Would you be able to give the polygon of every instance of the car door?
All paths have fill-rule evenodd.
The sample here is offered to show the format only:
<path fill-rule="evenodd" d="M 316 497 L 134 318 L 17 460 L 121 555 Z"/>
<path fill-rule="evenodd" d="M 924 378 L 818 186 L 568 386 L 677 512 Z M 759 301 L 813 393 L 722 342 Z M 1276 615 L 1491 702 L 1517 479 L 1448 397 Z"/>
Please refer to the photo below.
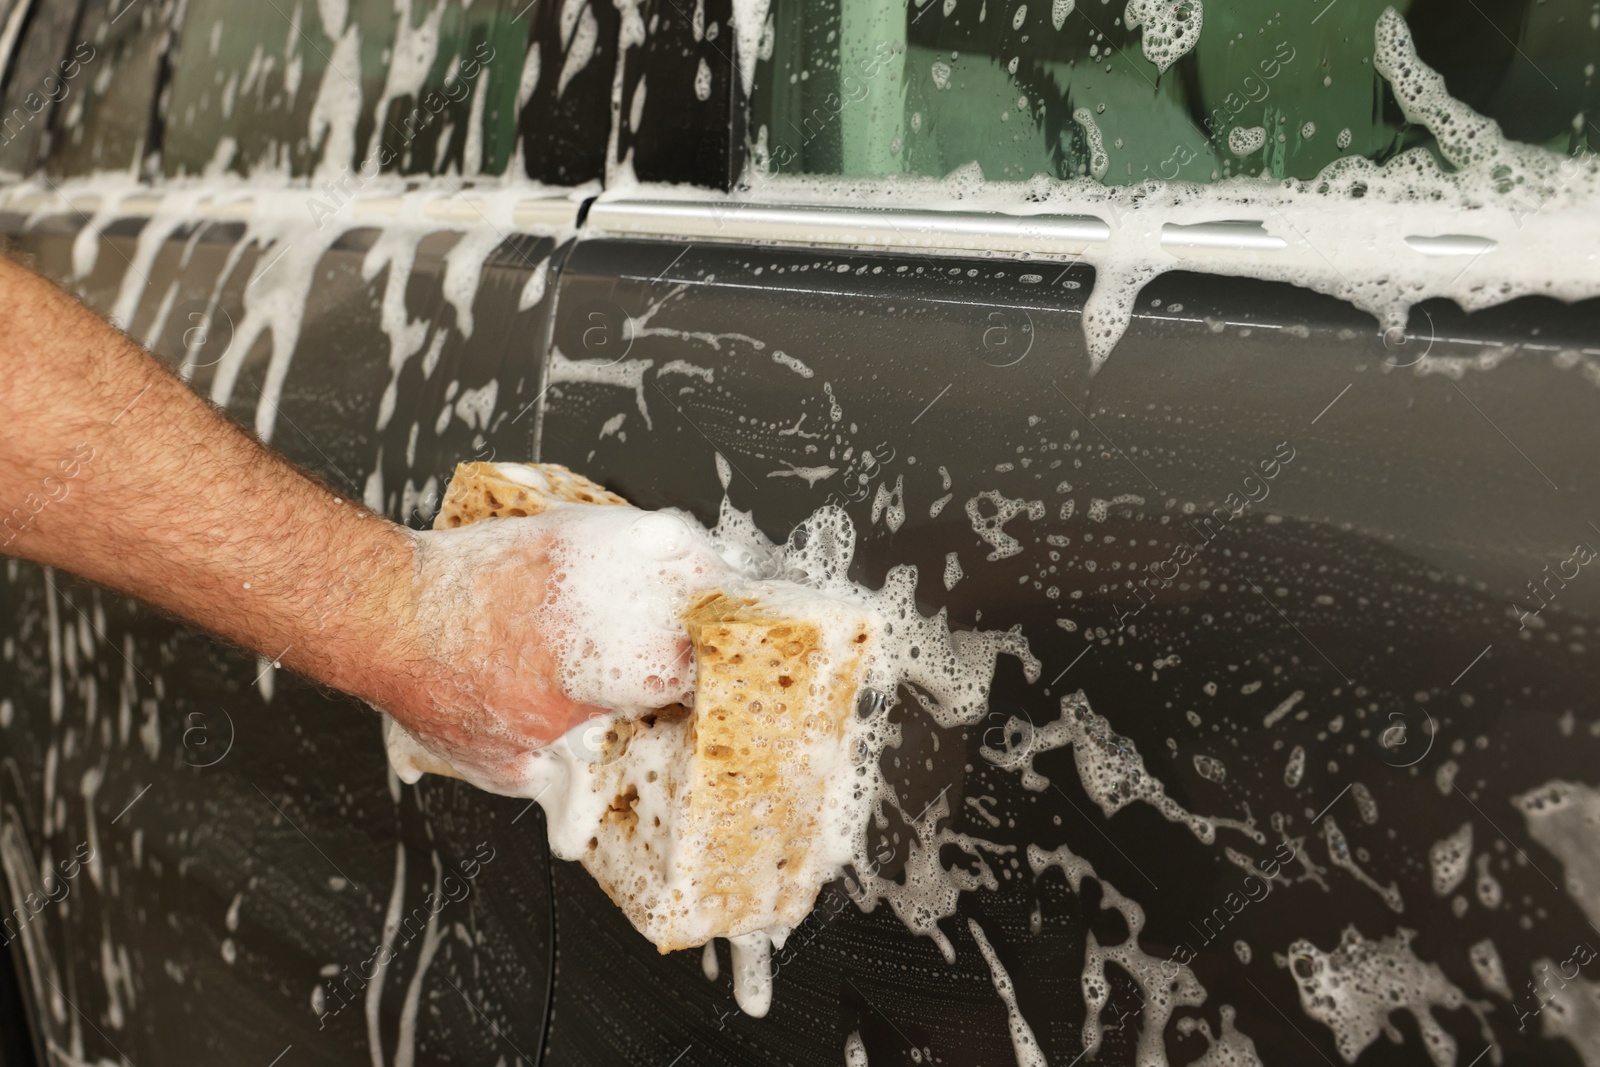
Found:
<path fill-rule="evenodd" d="M 1591 1056 L 1599 1030 L 1587 1010 L 1595 897 L 1588 881 L 1596 680 L 1587 645 L 1597 593 L 1580 578 L 1595 541 L 1589 464 L 1599 303 L 1526 298 L 1468 314 L 1447 299 L 1421 301 L 1399 327 L 1308 289 L 1241 276 L 1262 224 L 1227 218 L 1162 233 L 1174 267 L 1139 285 L 1109 359 L 1093 346 L 1094 249 L 1124 218 L 1031 205 L 996 180 L 1044 171 L 1132 183 L 1143 177 L 1312 176 L 1348 149 L 1387 158 L 1427 138 L 1401 121 L 1382 83 L 1354 78 L 1371 49 L 1310 10 L 1282 22 L 1263 12 L 1205 12 L 1225 29 L 1168 73 L 1140 56 L 1141 35 L 1073 6 L 922 4 L 904 10 L 775 3 L 768 12 L 750 112 L 748 184 L 732 193 L 617 187 L 599 197 L 560 279 L 540 455 L 584 470 L 641 507 L 683 507 L 709 526 L 731 506 L 779 542 L 825 506 L 845 509 L 858 537 L 852 575 L 874 589 L 911 564 L 919 608 L 960 630 L 1021 632 L 1039 665 L 1002 655 L 987 716 L 954 729 L 938 725 L 914 690 L 900 692 L 885 796 L 861 854 L 870 867 L 825 890 L 812 917 L 774 954 L 774 1007 L 759 1020 L 736 1009 L 727 954 L 651 955 L 582 875 L 557 864 L 556 926 L 607 948 L 563 958 L 549 1040 L 559 1062 L 1265 1062 L 1560 1062 Z M 1414 36 L 1478 105 L 1540 142 L 1550 124 L 1508 110 L 1525 63 L 1561 70 L 1582 48 L 1530 28 L 1550 51 L 1506 54 L 1498 77 L 1448 65 L 1497 48 L 1494 25 L 1474 26 L 1462 53 L 1419 8 Z M 1240 76 L 1273 95 L 1261 145 L 1229 134 L 1255 123 L 1226 93 Z M 983 175 L 936 179 L 976 158 Z M 606 1026 L 618 1004 L 630 1005 L 630 1026 Z M 1380 9 L 1344 13 L 1370 27 Z"/>
<path fill-rule="evenodd" d="M 649 208 L 600 203 L 563 275 L 542 433 L 543 457 L 588 470 L 640 506 L 683 506 L 711 524 L 724 497 L 779 540 L 820 506 L 843 506 L 859 535 L 854 574 L 875 588 L 895 565 L 916 566 L 918 604 L 961 628 L 1023 631 L 1043 667 L 1035 684 L 1003 657 L 989 716 L 961 730 L 940 730 L 907 693 L 890 779 L 897 793 L 880 842 L 898 879 L 920 834 L 960 835 L 941 857 L 953 879 L 982 883 L 942 924 L 957 953 L 953 966 L 883 906 L 864 914 L 836 886 L 780 958 L 772 1014 L 754 1021 L 733 1010 L 726 974 L 709 983 L 688 953 L 622 969 L 606 956 L 579 955 L 562 973 L 550 1045 L 572 1063 L 692 1048 L 704 1062 L 738 1062 L 758 1045 L 793 1063 L 832 1060 L 858 1032 L 871 1059 L 933 1054 L 957 1064 L 1008 1056 L 1012 1034 L 971 921 L 1005 963 L 1020 1008 L 1050 1063 L 1081 1054 L 1090 986 L 1076 979 L 1093 944 L 1127 952 L 1108 972 L 1102 1056 L 1132 1063 L 1152 1024 L 1156 964 L 1193 959 L 1213 1036 L 1229 1017 L 1269 1063 L 1307 1056 L 1294 977 L 1279 965 L 1302 940 L 1331 951 L 1349 927 L 1397 958 L 1406 940 L 1462 989 L 1475 983 L 1469 944 L 1492 938 L 1510 974 L 1583 937 L 1585 896 L 1570 899 L 1543 879 L 1572 858 L 1512 804 L 1554 781 L 1583 781 L 1592 668 L 1580 649 L 1589 601 L 1572 582 L 1558 641 L 1524 639 L 1508 594 L 1540 547 L 1590 541 L 1581 501 L 1593 490 L 1578 437 L 1596 399 L 1557 355 L 1594 337 L 1596 306 L 1534 301 L 1471 317 L 1434 308 L 1439 334 L 1514 347 L 1538 327 L 1542 346 L 1496 373 L 1457 377 L 1404 370 L 1359 312 L 1298 289 L 1177 274 L 1152 282 L 1112 360 L 1091 376 L 1080 319 L 1091 271 L 1066 264 L 743 244 L 736 217 L 701 211 L 703 241 L 686 240 L 681 203 L 662 213 L 673 241 L 593 236 L 623 218 L 636 234 Z M 1092 725 L 1082 746 L 1035 757 L 1033 789 L 1010 759 L 1038 731 L 1081 709 Z M 557 924 L 586 923 L 626 945 L 621 916 L 568 871 Z M 1470 822 L 1479 834 L 1477 873 L 1440 892 L 1426 855 Z M 603 1015 L 609 1003 L 656 1004 L 656 1038 L 559 1011 L 569 997 Z M 1068 885 L 1037 859 L 1064 847 L 1091 864 L 1099 881 Z M 1496 1025 L 1495 1040 L 1530 1063 L 1553 1053 L 1533 1033 Z M 1540 901 L 1542 939 L 1518 936 L 1518 896 Z M 1166 1032 L 1175 1052 L 1206 1048 L 1194 1027 Z M 1447 1020 L 1465 1050 L 1479 1030 L 1465 1010 Z M 1125 892 L 1146 922 L 1131 932 L 1129 908 L 1106 901 Z M 1257 904 L 1264 863 L 1283 879 Z M 1202 839 L 1189 814 L 1223 822 Z M 599 382 L 595 364 L 628 368 Z"/>

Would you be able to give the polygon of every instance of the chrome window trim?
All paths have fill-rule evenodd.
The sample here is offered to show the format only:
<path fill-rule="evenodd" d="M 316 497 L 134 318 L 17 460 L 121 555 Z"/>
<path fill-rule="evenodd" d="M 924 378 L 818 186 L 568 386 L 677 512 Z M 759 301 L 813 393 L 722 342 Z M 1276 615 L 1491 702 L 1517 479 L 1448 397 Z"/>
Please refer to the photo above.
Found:
<path fill-rule="evenodd" d="M 214 195 L 201 199 L 192 212 L 195 219 L 248 222 L 255 216 L 255 192 L 275 198 L 300 193 L 309 201 L 314 198 L 326 199 L 328 194 L 316 186 L 219 186 Z M 36 216 L 71 213 L 85 220 L 93 218 L 103 199 L 98 191 L 58 187 L 55 191 L 27 193 L 0 200 L 0 210 Z M 517 201 L 511 217 L 516 232 L 525 228 L 534 233 L 575 228 L 583 203 L 561 193 L 544 196 L 529 195 Z M 422 211 L 427 220 L 441 222 L 441 230 L 492 224 L 483 199 L 469 189 L 433 200 Z M 148 218 L 158 212 L 166 192 L 177 192 L 183 187 L 148 186 L 121 198 L 116 218 Z M 351 220 L 370 220 L 375 226 L 399 216 L 402 201 L 399 195 L 356 199 L 349 207 Z M 347 230 L 361 226 L 345 224 Z"/>
<path fill-rule="evenodd" d="M 1078 255 L 1108 241 L 1112 232 L 1106 222 L 1094 216 L 1076 215 L 1017 216 L 997 213 L 769 204 L 746 201 L 714 201 L 601 198 L 590 208 L 584 230 L 616 237 L 676 238 L 741 243 L 923 251 L 952 251 L 1053 256 Z"/>
<path fill-rule="evenodd" d="M 1110 246 L 1112 225 L 1096 215 L 1020 215 L 997 211 L 989 212 L 771 203 L 736 200 L 637 198 L 615 192 L 601 195 L 590 207 L 583 229 L 585 237 L 601 236 L 779 246 L 1051 258 L 1077 257 Z M 1291 258 L 1306 254 L 1308 250 L 1266 230 L 1259 220 L 1227 219 L 1193 224 L 1163 223 L 1159 245 L 1179 260 L 1213 256 Z M 1479 256 L 1497 247 L 1493 239 L 1454 234 L 1434 237 L 1405 237 L 1406 245 L 1419 256 Z"/>

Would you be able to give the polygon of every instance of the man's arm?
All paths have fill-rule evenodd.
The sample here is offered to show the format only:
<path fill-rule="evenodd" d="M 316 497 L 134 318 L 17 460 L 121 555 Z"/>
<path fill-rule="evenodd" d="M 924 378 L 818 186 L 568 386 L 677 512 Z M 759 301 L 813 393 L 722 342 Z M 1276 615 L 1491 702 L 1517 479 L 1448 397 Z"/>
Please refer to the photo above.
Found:
<path fill-rule="evenodd" d="M 536 539 L 483 561 L 482 574 L 434 564 L 425 539 L 308 478 L 220 413 L 128 339 L 48 282 L 0 256 L 0 542 L 5 553 L 56 567 L 140 599 L 318 680 L 378 705 L 472 770 L 481 784 L 505 784 L 528 750 L 551 740 L 592 710 L 570 703 L 552 681 L 551 657 L 522 621 L 542 598 L 547 555 Z M 468 585 L 490 590 L 488 603 Z"/>

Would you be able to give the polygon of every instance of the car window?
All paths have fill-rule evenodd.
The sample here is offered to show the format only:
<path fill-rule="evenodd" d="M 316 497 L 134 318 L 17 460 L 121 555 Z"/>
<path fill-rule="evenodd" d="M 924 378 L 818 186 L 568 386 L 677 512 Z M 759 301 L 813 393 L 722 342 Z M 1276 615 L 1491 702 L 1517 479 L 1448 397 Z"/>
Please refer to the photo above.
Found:
<path fill-rule="evenodd" d="M 509 0 L 396 4 L 391 0 L 352 0 L 347 7 L 296 0 L 273 0 L 246 7 L 223 0 L 190 0 L 174 58 L 163 169 L 170 176 L 218 171 L 245 174 L 279 170 L 293 176 L 390 173 L 470 176 L 499 174 L 514 163 L 519 126 L 525 136 L 563 118 L 525 106 L 531 90 L 527 43 L 545 5 Z M 593 171 L 601 170 L 605 139 L 602 131 Z M 606 68 L 603 107 L 608 115 L 610 72 Z M 540 64 L 532 62 L 532 77 L 537 82 Z"/>
<path fill-rule="evenodd" d="M 47 170 L 63 177 L 106 171 L 140 172 L 153 145 L 150 137 L 164 49 L 168 43 L 175 2 L 130 4 L 127 0 L 86 0 L 75 37 L 70 59 L 81 62 L 82 72 L 64 83 L 54 116 Z"/>
<path fill-rule="evenodd" d="M 0 30 L 10 29 L 16 34 L 10 60 L 4 72 L 3 95 L 0 99 L 0 173 L 25 174 L 33 171 L 47 144 L 52 111 L 80 79 L 92 73 L 84 63 L 93 50 L 75 35 L 81 4 L 76 0 L 21 0 Z"/>
<path fill-rule="evenodd" d="M 375 18 L 371 3 L 352 3 L 346 21 L 329 29 L 316 8 L 276 0 L 246 7 L 221 0 L 190 0 L 172 59 L 172 86 L 163 154 L 163 169 L 168 176 L 214 172 L 282 171 L 298 176 L 309 174 L 324 151 L 334 145 L 328 136 L 345 116 L 340 104 L 369 97 L 382 73 L 365 71 L 360 60 L 362 46 L 374 48 L 373 62 L 386 47 L 389 18 Z M 342 149 L 354 160 L 354 130 L 346 130 Z M 321 121 L 315 137 L 310 130 L 314 110 Z"/>
<path fill-rule="evenodd" d="M 737 180 L 744 154 L 734 151 L 743 138 L 735 124 L 742 118 L 744 101 L 731 0 L 700 0 L 692 5 L 662 5 L 649 13 L 644 39 L 625 52 L 621 117 L 618 124 L 618 156 L 630 164 L 634 176 L 645 182 L 683 183 L 727 189 Z"/>
<path fill-rule="evenodd" d="M 1131 0 L 1125 7 L 1069 0 L 918 0 L 892 10 L 855 0 L 779 0 L 773 7 L 771 52 L 759 65 L 752 126 L 774 172 L 792 174 L 941 176 L 975 163 L 987 180 L 1088 176 L 1113 185 L 1156 178 L 1207 181 L 1238 174 L 1309 178 L 1338 158 L 1360 154 L 1380 161 L 1430 138 L 1406 123 L 1373 66 L 1375 25 L 1390 0 L 1338 0 L 1269 7 L 1184 0 Z M 1502 5 L 1488 14 L 1428 0 L 1394 4 L 1408 18 L 1421 58 L 1442 72 L 1452 95 L 1500 122 L 1509 137 L 1566 152 L 1585 149 L 1600 136 L 1585 117 L 1594 108 L 1592 3 L 1568 0 Z"/>
<path fill-rule="evenodd" d="M 375 157 L 380 169 L 412 174 L 453 174 L 466 177 L 502 173 L 512 158 L 515 145 L 521 73 L 529 35 L 528 14 L 517 15 L 521 4 L 509 1 L 499 4 L 440 4 L 439 35 L 430 69 L 417 93 L 396 92 L 386 84 L 387 110 L 373 136 L 380 146 Z"/>
<path fill-rule="evenodd" d="M 617 7 L 607 0 L 564 0 L 537 3 L 527 16 L 534 22 L 534 38 L 523 74 L 521 99 L 525 101 L 519 120 L 527 175 L 536 180 L 555 185 L 575 185 L 603 178 L 612 122 L 611 101 L 621 17 Z"/>

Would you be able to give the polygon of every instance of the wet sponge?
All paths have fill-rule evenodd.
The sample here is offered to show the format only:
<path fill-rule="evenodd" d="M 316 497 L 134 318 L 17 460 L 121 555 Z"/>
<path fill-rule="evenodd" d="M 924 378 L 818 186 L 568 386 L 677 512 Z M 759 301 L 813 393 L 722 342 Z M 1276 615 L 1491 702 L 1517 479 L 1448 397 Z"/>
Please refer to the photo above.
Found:
<path fill-rule="evenodd" d="M 683 866 L 701 899 L 701 929 L 683 931 L 691 945 L 710 927 L 717 935 L 743 933 L 776 925 L 796 926 L 810 910 L 821 882 L 830 876 L 838 858 L 815 856 L 816 843 L 831 837 L 821 825 L 828 784 L 843 764 L 845 733 L 863 677 L 870 624 L 866 614 L 836 601 L 799 614 L 760 595 L 732 595 L 717 590 L 702 597 L 684 614 L 697 662 L 692 757 L 683 812 Z"/>
<path fill-rule="evenodd" d="M 692 709 L 677 704 L 631 720 L 618 714 L 577 732 L 593 736 L 575 746 L 570 737 L 546 750 L 552 760 L 568 761 L 568 788 L 539 792 L 549 815 L 552 848 L 560 857 L 579 860 L 642 933 L 663 952 L 702 945 L 711 938 L 794 927 L 810 912 L 820 889 L 849 857 L 852 781 L 850 754 L 854 709 L 880 622 L 874 612 L 854 603 L 784 582 L 762 583 L 733 578 L 690 595 L 680 612 L 693 648 L 696 674 Z M 578 504 L 626 505 L 623 499 L 560 465 L 471 463 L 458 466 L 434 526 L 444 530 L 491 518 L 536 515 L 551 507 Z M 394 725 L 389 735 L 390 758 L 409 781 L 422 772 L 451 773 Z"/>
<path fill-rule="evenodd" d="M 627 504 L 623 498 L 558 464 L 478 463 L 458 464 L 433 525 L 435 529 L 450 529 L 488 518 L 523 517 L 540 514 L 556 503 Z"/>

